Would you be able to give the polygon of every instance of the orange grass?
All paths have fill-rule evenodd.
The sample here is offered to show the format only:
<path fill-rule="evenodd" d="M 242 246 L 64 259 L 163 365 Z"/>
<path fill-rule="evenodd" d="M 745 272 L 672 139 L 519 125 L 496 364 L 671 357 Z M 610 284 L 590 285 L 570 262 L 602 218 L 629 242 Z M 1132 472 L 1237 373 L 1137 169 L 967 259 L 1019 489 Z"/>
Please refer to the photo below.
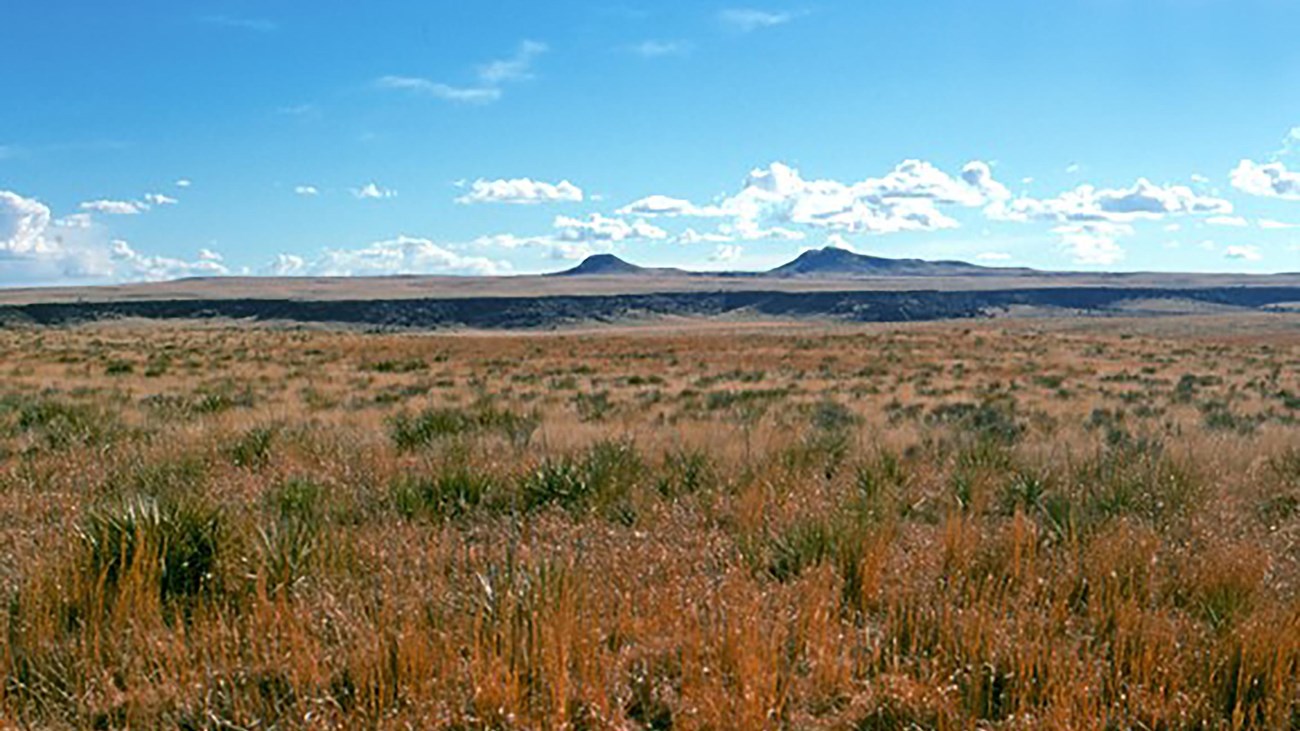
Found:
<path fill-rule="evenodd" d="M 12 726 L 37 728 L 882 729 L 1300 728 L 1300 336 L 1281 315 L 1269 326 L 1207 321 L 1191 336 L 1188 323 L 959 324 L 898 328 L 789 328 L 507 335 L 418 335 L 181 326 L 0 331 L 0 585 L 8 608 L 0 644 L 0 714 Z M 395 441 L 398 414 L 412 431 Z"/>

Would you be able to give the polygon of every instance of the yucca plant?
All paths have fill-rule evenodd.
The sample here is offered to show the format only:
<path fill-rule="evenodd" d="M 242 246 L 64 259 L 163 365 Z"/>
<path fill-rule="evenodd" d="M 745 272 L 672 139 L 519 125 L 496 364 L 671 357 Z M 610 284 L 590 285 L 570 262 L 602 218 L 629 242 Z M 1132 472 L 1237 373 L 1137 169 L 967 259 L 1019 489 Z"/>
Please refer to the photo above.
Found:
<path fill-rule="evenodd" d="M 158 590 L 163 603 L 194 598 L 211 590 L 217 585 L 219 564 L 223 553 L 225 532 L 221 513 L 195 501 L 161 501 L 147 496 L 131 496 L 93 509 L 78 528 L 78 535 L 86 549 L 88 568 L 110 593 L 115 590 L 120 580 L 136 562 L 147 562 L 157 567 Z"/>

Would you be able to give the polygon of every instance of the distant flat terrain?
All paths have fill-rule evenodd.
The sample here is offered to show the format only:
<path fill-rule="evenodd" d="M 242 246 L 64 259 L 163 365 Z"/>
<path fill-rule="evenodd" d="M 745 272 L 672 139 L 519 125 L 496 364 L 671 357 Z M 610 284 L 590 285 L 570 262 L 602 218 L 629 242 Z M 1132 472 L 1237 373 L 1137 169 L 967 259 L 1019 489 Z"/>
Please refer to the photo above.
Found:
<path fill-rule="evenodd" d="M 1188 289 L 1227 287 L 1300 287 L 1300 274 L 1256 275 L 1137 273 L 1130 274 L 1037 272 L 1024 275 L 833 277 L 777 278 L 758 275 L 679 274 L 485 277 L 424 276 L 297 278 L 246 277 L 209 278 L 114 286 L 29 288 L 0 290 L 0 306 L 42 303 L 245 299 L 315 301 L 631 295 L 661 293 L 762 291 L 775 292 L 915 291 L 973 291 L 1073 287 Z"/>
<path fill-rule="evenodd" d="M 552 274 L 510 277 L 394 276 L 390 277 L 280 278 L 242 277 L 194 279 L 122 286 L 12 290 L 0 292 L 0 323 L 54 325 L 134 318 L 153 320 L 231 320 L 337 324 L 422 329 L 517 329 L 638 322 L 660 319 L 825 319 L 854 322 L 906 322 L 996 317 L 1143 316 L 1195 315 L 1258 310 L 1284 312 L 1300 303 L 1300 274 L 1256 275 L 1140 273 L 1125 274 L 1044 272 L 1030 269 L 986 267 L 962 262 L 880 258 L 833 247 L 804 251 L 793 261 L 766 272 L 697 272 L 636 266 L 611 254 L 593 255 L 574 268 Z"/>

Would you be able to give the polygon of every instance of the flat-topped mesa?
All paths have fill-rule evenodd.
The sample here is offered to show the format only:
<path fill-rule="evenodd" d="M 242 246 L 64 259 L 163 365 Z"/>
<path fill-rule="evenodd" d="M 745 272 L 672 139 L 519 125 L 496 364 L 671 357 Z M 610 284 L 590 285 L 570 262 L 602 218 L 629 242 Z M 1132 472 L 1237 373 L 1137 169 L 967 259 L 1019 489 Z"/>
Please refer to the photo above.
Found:
<path fill-rule="evenodd" d="M 918 259 L 894 259 L 859 254 L 842 248 L 828 246 L 823 248 L 806 251 L 791 262 L 767 272 L 768 277 L 802 277 L 807 278 L 828 277 L 881 276 L 951 276 L 993 274 L 1024 273 L 1029 270 L 1018 269 L 986 267 L 959 261 L 930 261 Z"/>

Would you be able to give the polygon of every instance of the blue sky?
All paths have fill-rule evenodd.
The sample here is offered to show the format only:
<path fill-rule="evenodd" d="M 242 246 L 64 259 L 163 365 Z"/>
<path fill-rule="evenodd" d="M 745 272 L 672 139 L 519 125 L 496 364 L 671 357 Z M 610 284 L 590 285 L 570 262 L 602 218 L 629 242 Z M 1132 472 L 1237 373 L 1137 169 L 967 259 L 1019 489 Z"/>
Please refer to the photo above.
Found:
<path fill-rule="evenodd" d="M 705 268 L 762 269 L 829 242 L 867 253 L 1082 270 L 1297 271 L 1300 263 L 1300 3 L 1276 0 L 1061 0 L 763 3 L 645 2 L 159 2 L 119 3 L 15 0 L 4 9 L 0 43 L 11 63 L 0 111 L 0 285 L 91 283 L 209 274 L 526 273 L 559 269 L 590 253 L 611 251 L 639 263 Z"/>

